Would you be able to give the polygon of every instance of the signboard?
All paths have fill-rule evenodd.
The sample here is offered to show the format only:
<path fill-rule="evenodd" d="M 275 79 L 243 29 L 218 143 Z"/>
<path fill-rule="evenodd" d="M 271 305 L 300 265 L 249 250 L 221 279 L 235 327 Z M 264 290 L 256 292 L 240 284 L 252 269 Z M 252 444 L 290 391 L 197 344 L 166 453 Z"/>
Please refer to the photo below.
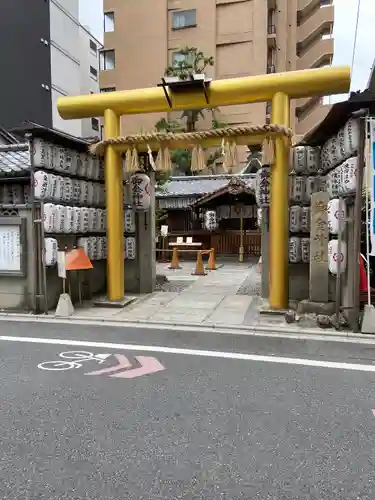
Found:
<path fill-rule="evenodd" d="M 19 225 L 0 225 L 0 274 L 3 272 L 10 273 L 15 272 L 19 273 L 22 271 L 21 248 L 20 234 L 21 228 Z"/>
<path fill-rule="evenodd" d="M 58 277 L 64 279 L 66 279 L 67 275 L 66 274 L 66 252 L 64 251 L 58 251 L 57 254 L 57 261 Z"/>
<path fill-rule="evenodd" d="M 370 159 L 369 166 L 370 164 L 369 172 L 367 172 L 368 186 L 369 191 L 368 195 L 370 199 L 370 239 L 371 247 L 369 250 L 369 256 L 375 256 L 375 120 L 371 118 L 370 123 Z"/>

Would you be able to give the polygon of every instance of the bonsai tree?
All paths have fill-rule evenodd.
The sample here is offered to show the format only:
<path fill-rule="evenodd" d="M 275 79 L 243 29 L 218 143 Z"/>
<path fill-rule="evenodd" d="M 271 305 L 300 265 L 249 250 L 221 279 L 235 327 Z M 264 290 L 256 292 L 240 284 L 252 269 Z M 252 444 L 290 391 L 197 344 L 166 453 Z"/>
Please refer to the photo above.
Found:
<path fill-rule="evenodd" d="M 178 51 L 184 58 L 167 67 L 165 71 L 165 76 L 175 76 L 185 81 L 191 74 L 203 73 L 209 67 L 213 67 L 215 62 L 212 56 L 208 57 L 201 51 L 194 47 L 186 47 Z M 200 109 L 184 110 L 179 120 L 168 120 L 164 118 L 160 119 L 155 125 L 156 130 L 162 132 L 175 132 L 179 131 L 192 132 L 196 131 L 198 121 L 205 118 L 206 112 L 210 112 L 212 116 L 212 128 L 219 128 L 227 125 L 217 118 L 218 109 L 214 109 L 198 108 Z M 173 163 L 178 166 L 179 171 L 186 175 L 191 175 L 191 151 L 186 149 L 177 149 L 171 151 L 171 158 Z M 219 150 L 210 155 L 207 161 L 207 167 L 213 169 L 216 160 L 221 156 Z"/>

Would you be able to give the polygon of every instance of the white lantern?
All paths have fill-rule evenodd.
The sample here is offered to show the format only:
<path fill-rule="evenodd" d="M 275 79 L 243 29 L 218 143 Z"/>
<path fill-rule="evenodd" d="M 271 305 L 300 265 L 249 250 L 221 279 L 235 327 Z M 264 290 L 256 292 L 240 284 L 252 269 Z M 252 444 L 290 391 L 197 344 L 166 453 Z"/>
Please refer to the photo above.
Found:
<path fill-rule="evenodd" d="M 311 195 L 318 191 L 318 185 L 317 178 L 314 176 L 307 176 L 305 180 L 305 187 L 304 202 L 310 205 L 311 203 Z"/>
<path fill-rule="evenodd" d="M 301 207 L 301 232 L 305 232 L 309 233 L 310 232 L 311 220 L 311 211 L 310 207 Z"/>
<path fill-rule="evenodd" d="M 87 181 L 80 181 L 80 197 L 79 202 L 81 205 L 85 205 L 87 203 L 88 197 L 88 185 Z"/>
<path fill-rule="evenodd" d="M 213 231 L 217 229 L 217 225 L 216 212 L 212 210 L 210 210 L 205 212 L 204 217 L 204 228 L 209 231 Z"/>
<path fill-rule="evenodd" d="M 344 128 L 344 136 L 346 157 L 354 156 L 358 152 L 359 146 L 360 123 L 358 118 L 350 118 L 346 124 Z"/>
<path fill-rule="evenodd" d="M 301 261 L 304 263 L 308 264 L 310 261 L 310 239 L 308 238 L 301 238 Z"/>
<path fill-rule="evenodd" d="M 40 200 L 47 199 L 51 198 L 51 186 L 49 177 L 47 173 L 43 171 L 36 171 L 34 175 L 34 192 L 35 198 Z"/>
<path fill-rule="evenodd" d="M 312 147 L 308 146 L 307 148 L 306 146 L 306 170 L 308 174 L 316 174 L 320 168 L 320 149 L 316 147 Z"/>
<path fill-rule="evenodd" d="M 94 183 L 90 181 L 87 184 L 88 189 L 87 204 L 88 206 L 92 206 L 94 203 Z"/>
<path fill-rule="evenodd" d="M 49 146 L 43 139 L 33 138 L 33 159 L 34 167 L 41 168 L 46 168 L 46 169 L 50 168 L 50 151 Z"/>
<path fill-rule="evenodd" d="M 89 214 L 88 221 L 88 230 L 89 232 L 93 232 L 97 230 L 97 209 L 95 208 L 89 208 L 88 210 Z"/>
<path fill-rule="evenodd" d="M 289 180 L 290 190 L 290 197 L 291 201 L 296 202 L 298 203 L 303 201 L 305 196 L 305 178 L 301 176 L 290 176 Z"/>
<path fill-rule="evenodd" d="M 297 233 L 301 231 L 301 216 L 302 208 L 299 206 L 291 206 L 289 210 L 289 226 L 290 232 Z"/>
<path fill-rule="evenodd" d="M 132 175 L 130 180 L 133 206 L 136 211 L 141 212 L 149 210 L 151 203 L 151 182 L 149 177 L 144 173 L 142 172 L 138 172 Z"/>
<path fill-rule="evenodd" d="M 101 192 L 101 184 L 97 183 L 93 183 L 94 196 L 93 197 L 93 205 L 96 206 L 100 206 Z"/>
<path fill-rule="evenodd" d="M 94 158 L 93 156 L 93 165 L 92 178 L 95 180 L 99 180 L 100 170 L 100 161 L 99 157 L 95 156 Z"/>
<path fill-rule="evenodd" d="M 81 181 L 77 179 L 72 179 L 73 194 L 72 195 L 72 203 L 79 203 L 80 199 L 81 189 Z"/>
<path fill-rule="evenodd" d="M 339 223 L 341 219 L 341 226 L 343 231 L 346 217 L 346 205 L 344 200 L 340 200 L 336 198 L 331 200 L 330 200 L 327 207 L 328 223 L 329 232 L 332 234 L 338 234 L 339 230 Z"/>
<path fill-rule="evenodd" d="M 289 262 L 294 264 L 296 263 L 300 263 L 301 261 L 301 238 L 297 237 L 291 237 L 289 240 Z"/>
<path fill-rule="evenodd" d="M 92 179 L 93 178 L 94 166 L 94 157 L 90 155 L 88 155 L 87 168 L 86 172 L 86 176 L 88 179 Z"/>
<path fill-rule="evenodd" d="M 134 212 L 132 208 L 125 208 L 124 211 L 124 231 L 127 233 L 134 233 L 136 229 L 135 228 L 135 216 Z"/>
<path fill-rule="evenodd" d="M 305 173 L 307 168 L 307 163 L 306 165 L 307 159 L 306 154 L 307 152 L 305 147 L 301 146 L 296 146 L 293 150 L 293 168 L 294 172 L 300 174 Z"/>
<path fill-rule="evenodd" d="M 82 238 L 78 238 L 77 243 L 77 247 L 82 248 L 88 257 L 89 253 L 89 238 L 85 237 L 80 237 Z"/>
<path fill-rule="evenodd" d="M 338 190 L 338 193 L 343 195 L 354 194 L 356 190 L 357 181 L 358 161 L 358 157 L 353 157 L 348 159 L 339 167 L 341 175 L 340 176 L 340 182 Z"/>
<path fill-rule="evenodd" d="M 45 252 L 45 265 L 48 267 L 53 266 L 56 264 L 57 260 L 58 244 L 56 239 L 54 238 L 45 238 L 44 240 Z"/>
<path fill-rule="evenodd" d="M 94 236 L 92 236 L 88 238 L 88 256 L 90 260 L 98 260 L 97 243 L 97 238 Z"/>
<path fill-rule="evenodd" d="M 70 177 L 65 177 L 64 179 L 62 193 L 62 198 L 64 202 L 69 202 L 72 200 L 73 194 L 73 186 L 72 179 L 68 178 Z"/>
<path fill-rule="evenodd" d="M 80 153 L 78 161 L 77 171 L 77 175 L 84 178 L 86 177 L 87 170 L 88 166 L 88 154 L 84 153 Z"/>
<path fill-rule="evenodd" d="M 96 230 L 102 232 L 106 231 L 105 230 L 105 211 L 102 209 L 97 209 L 96 214 L 96 219 L 97 217 L 96 224 Z"/>
<path fill-rule="evenodd" d="M 43 206 L 43 222 L 44 232 L 47 233 L 51 233 L 56 232 L 57 216 L 56 206 L 54 204 L 48 203 Z"/>
<path fill-rule="evenodd" d="M 130 260 L 134 260 L 136 257 L 136 242 L 135 237 L 126 237 L 125 240 L 125 252 L 126 258 Z"/>
<path fill-rule="evenodd" d="M 61 205 L 56 205 L 56 220 L 55 231 L 58 233 L 64 233 L 65 224 L 66 212 L 66 207 L 65 207 Z"/>
<path fill-rule="evenodd" d="M 328 246 L 328 264 L 329 270 L 333 275 L 337 275 L 339 264 L 340 266 L 340 274 L 344 272 L 346 268 L 347 256 L 347 245 L 343 240 L 341 243 L 340 254 L 339 251 L 339 244 L 338 240 L 334 239 L 329 241 Z"/>
<path fill-rule="evenodd" d="M 69 206 L 65 207 L 65 212 L 64 229 L 64 233 L 73 233 L 74 231 L 74 220 L 73 222 L 74 216 L 74 211 L 73 207 Z"/>
<path fill-rule="evenodd" d="M 89 209 L 86 207 L 82 207 L 80 213 L 80 226 L 79 230 L 81 233 L 85 233 L 88 232 L 89 228 Z"/>
<path fill-rule="evenodd" d="M 97 237 L 97 260 L 102 260 L 105 258 L 104 249 L 104 242 L 105 238 L 103 237 Z"/>
<path fill-rule="evenodd" d="M 75 233 L 79 233 L 80 231 L 80 226 L 81 212 L 81 208 L 79 207 L 73 207 L 73 228 L 72 232 Z"/>

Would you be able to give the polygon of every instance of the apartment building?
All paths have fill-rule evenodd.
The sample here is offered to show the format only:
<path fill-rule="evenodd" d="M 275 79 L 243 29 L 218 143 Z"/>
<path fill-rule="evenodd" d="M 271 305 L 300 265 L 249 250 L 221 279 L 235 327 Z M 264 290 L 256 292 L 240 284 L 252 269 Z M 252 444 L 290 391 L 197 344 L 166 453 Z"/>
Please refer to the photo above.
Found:
<path fill-rule="evenodd" d="M 197 47 L 207 55 L 215 57 L 215 66 L 207 70 L 208 76 L 216 79 L 229 78 L 320 67 L 331 64 L 333 53 L 333 43 L 332 32 L 334 19 L 333 0 L 138 0 L 134 2 L 119 0 L 104 0 L 104 49 L 101 55 L 100 90 L 105 91 L 150 87 L 158 84 L 166 66 L 181 58 L 179 48 L 186 46 Z M 321 98 L 299 100 L 293 104 L 292 120 L 297 135 L 303 135 L 321 121 L 329 110 L 329 106 L 324 106 Z M 226 121 L 230 124 L 262 124 L 270 120 L 270 105 L 265 103 L 231 106 L 221 109 Z M 123 118 L 123 128 L 127 133 L 152 128 L 160 115 L 141 115 Z"/>
<path fill-rule="evenodd" d="M 17 126 L 27 119 L 47 127 L 53 127 L 76 136 L 100 136 L 100 124 L 97 118 L 83 120 L 65 121 L 59 117 L 56 106 L 58 96 L 74 95 L 99 92 L 99 53 L 102 45 L 87 29 L 79 23 L 79 0 L 0 0 L 0 45 L 7 48 L 2 53 L 2 70 L 0 80 L 0 125 L 9 129 Z"/>

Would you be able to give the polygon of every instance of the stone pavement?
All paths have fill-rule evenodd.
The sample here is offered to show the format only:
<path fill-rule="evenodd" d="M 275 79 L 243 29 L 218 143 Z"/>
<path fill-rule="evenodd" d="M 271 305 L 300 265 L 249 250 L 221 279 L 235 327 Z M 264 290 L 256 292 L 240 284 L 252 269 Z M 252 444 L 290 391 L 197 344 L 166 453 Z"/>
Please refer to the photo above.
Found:
<path fill-rule="evenodd" d="M 134 302 L 123 309 L 97 307 L 77 308 L 74 316 L 82 318 L 133 321 L 139 321 L 200 324 L 207 326 L 220 325 L 240 325 L 253 324 L 258 316 L 261 303 L 259 296 L 260 288 L 260 275 L 255 262 L 251 263 L 223 262 L 216 271 L 208 272 L 206 276 L 195 276 L 191 274 L 195 268 L 195 262 L 182 262 L 182 269 L 176 270 L 168 270 L 168 264 L 157 264 L 157 272 L 159 276 L 163 275 L 167 278 L 166 282 L 158 281 L 158 291 L 151 294 L 136 297 Z"/>

